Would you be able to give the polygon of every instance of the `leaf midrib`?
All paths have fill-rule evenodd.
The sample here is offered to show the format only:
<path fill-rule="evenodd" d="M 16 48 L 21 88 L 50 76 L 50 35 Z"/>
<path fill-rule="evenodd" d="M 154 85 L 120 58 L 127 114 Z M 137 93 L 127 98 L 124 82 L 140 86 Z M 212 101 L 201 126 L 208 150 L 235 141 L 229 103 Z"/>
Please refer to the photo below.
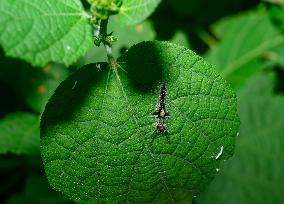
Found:
<path fill-rule="evenodd" d="M 141 155 L 142 153 L 145 149 L 147 153 L 148 151 L 149 156 L 151 159 L 155 164 L 155 165 L 158 169 L 158 174 L 163 186 L 168 193 L 169 194 L 169 198 L 171 201 L 171 203 L 174 203 L 173 197 L 165 180 L 164 181 L 164 176 L 159 175 L 164 172 L 159 170 L 160 169 L 160 165 L 158 161 L 155 158 L 153 153 L 148 146 L 144 138 L 143 140 L 144 147 L 141 151 Z M 118 84 L 120 87 L 122 91 L 122 92 L 127 104 L 128 104 L 129 108 L 130 111 L 133 112 L 132 116 L 133 115 L 134 115 L 135 122 L 137 125 L 138 127 L 138 119 L 136 118 L 136 114 L 134 114 L 135 113 L 132 109 L 128 99 L 128 97 L 125 90 L 124 89 L 122 82 L 118 73 L 116 68 L 116 70 L 114 70 L 114 73 L 118 82 Z M 136 162 L 137 163 L 139 163 L 140 155 L 139 156 Z M 130 185 L 131 180 L 129 182 L 129 186 L 132 186 Z M 130 176 L 133 177 L 133 174 Z M 129 194 L 130 190 L 129 192 L 126 194 Z M 135 168 L 135 164 L 134 167 L 132 168 Z"/>

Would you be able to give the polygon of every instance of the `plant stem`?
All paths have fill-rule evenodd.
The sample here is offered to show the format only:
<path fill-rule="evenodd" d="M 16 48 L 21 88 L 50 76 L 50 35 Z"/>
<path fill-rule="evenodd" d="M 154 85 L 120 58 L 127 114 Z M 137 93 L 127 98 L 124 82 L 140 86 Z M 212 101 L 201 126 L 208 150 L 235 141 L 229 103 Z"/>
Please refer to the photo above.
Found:
<path fill-rule="evenodd" d="M 103 43 L 107 53 L 108 62 L 109 62 L 111 70 L 112 69 L 116 69 L 117 65 L 116 66 L 116 61 L 113 55 L 112 49 L 112 45 L 105 40 L 103 40 Z M 108 36 L 107 31 L 107 29 L 108 19 L 104 20 L 101 20 L 101 26 L 100 24 L 101 30 L 101 32 L 100 30 L 102 36 L 106 37 Z"/>

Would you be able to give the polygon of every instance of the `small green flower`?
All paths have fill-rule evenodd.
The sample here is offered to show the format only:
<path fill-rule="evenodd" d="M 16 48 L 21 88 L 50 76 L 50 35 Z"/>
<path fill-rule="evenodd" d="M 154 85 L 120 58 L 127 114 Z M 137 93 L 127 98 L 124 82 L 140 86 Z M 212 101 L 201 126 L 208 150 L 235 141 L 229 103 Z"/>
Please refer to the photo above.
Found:
<path fill-rule="evenodd" d="M 105 20 L 111 15 L 113 15 L 119 13 L 120 7 L 122 5 L 122 1 L 120 0 L 88 0 L 88 1 L 91 5 L 91 12 L 93 15 L 92 19 L 92 23 L 97 24 L 99 20 Z"/>

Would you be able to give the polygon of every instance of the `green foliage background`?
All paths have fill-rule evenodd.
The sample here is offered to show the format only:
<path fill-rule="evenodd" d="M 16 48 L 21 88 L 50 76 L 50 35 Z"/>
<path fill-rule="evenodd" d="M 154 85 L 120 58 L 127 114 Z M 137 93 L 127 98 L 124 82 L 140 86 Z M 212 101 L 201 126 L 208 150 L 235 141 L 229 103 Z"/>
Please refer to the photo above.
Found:
<path fill-rule="evenodd" d="M 222 164 L 216 178 L 203 193 L 194 198 L 193 203 L 203 204 L 216 203 L 254 203 L 265 204 L 284 203 L 284 164 L 283 160 L 284 148 L 284 96 L 284 2 L 272 3 L 263 1 L 243 0 L 220 0 L 216 1 L 206 0 L 163 0 L 155 11 L 148 19 L 136 25 L 124 27 L 116 23 L 126 18 L 122 15 L 111 19 L 109 31 L 113 31 L 118 40 L 114 47 L 114 55 L 117 56 L 134 44 L 144 40 L 167 40 L 191 49 L 207 59 L 211 63 L 216 66 L 223 77 L 230 83 L 237 93 L 239 103 L 238 110 L 241 120 L 240 132 L 236 142 L 236 150 L 234 156 Z M 76 45 L 81 48 L 69 55 L 74 57 L 69 58 L 44 52 L 35 63 L 36 68 L 26 62 L 5 56 L 4 50 L 0 50 L 0 180 L 0 203 L 73 203 L 51 189 L 45 177 L 39 150 L 39 119 L 49 98 L 60 83 L 64 79 L 80 67 L 91 62 L 105 61 L 106 57 L 102 48 L 89 48 L 86 42 L 91 40 L 82 36 L 84 43 Z M 21 40 L 20 30 L 29 30 L 20 27 L 18 32 L 7 24 L 7 30 L 0 34 Z M 63 64 L 50 63 L 44 66 L 46 57 L 50 55 L 53 60 L 61 59 Z M 74 20 L 80 28 L 82 19 L 75 16 Z M 18 49 L 25 52 L 25 45 L 24 40 Z M 75 63 L 76 55 L 86 54 Z M 12 56 L 17 56 L 13 51 L 13 45 L 9 45 Z M 41 25 L 37 25 L 42 32 L 48 34 Z M 72 40 L 72 36 L 67 36 L 66 41 Z M 0 18 L 2 24 L 9 22 Z M 69 49 L 62 48 L 68 55 Z M 27 53 L 26 61 L 32 56 Z M 84 2 L 84 7 L 88 8 L 88 4 Z"/>

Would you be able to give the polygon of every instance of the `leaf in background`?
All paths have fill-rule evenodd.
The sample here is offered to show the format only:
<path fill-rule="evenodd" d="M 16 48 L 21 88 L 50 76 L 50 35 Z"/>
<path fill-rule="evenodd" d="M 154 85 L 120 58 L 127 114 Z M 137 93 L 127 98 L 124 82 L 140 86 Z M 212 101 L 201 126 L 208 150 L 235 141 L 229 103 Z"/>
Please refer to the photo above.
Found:
<path fill-rule="evenodd" d="M 283 33 L 284 33 L 284 1 L 283 1 L 276 4 L 271 4 L 269 7 L 269 14 L 272 21 L 279 30 Z"/>
<path fill-rule="evenodd" d="M 274 27 L 271 23 L 267 14 L 260 11 L 255 11 L 226 19 L 218 23 L 214 28 L 217 36 L 221 42 L 208 53 L 207 60 L 216 66 L 221 71 L 223 75 L 235 88 L 239 88 L 255 73 L 261 70 L 263 66 L 260 58 L 265 53 L 284 43 L 284 38 Z"/>
<path fill-rule="evenodd" d="M 261 75 L 254 78 L 246 88 L 245 92 L 239 95 L 239 111 L 241 119 L 241 124 L 240 135 L 237 140 L 236 151 L 233 157 L 228 161 L 222 165 L 220 173 L 205 192 L 200 197 L 198 204 L 209 204 L 213 203 L 224 204 L 230 203 L 231 204 L 252 204 L 250 203 L 265 204 L 284 203 L 283 193 L 284 189 L 284 162 L 283 158 L 284 152 L 284 139 L 283 134 L 284 130 L 284 126 L 283 122 L 284 118 L 284 96 L 276 96 L 272 94 L 273 88 L 273 84 L 272 79 L 264 75 Z"/>
<path fill-rule="evenodd" d="M 266 59 L 270 64 L 274 65 L 278 66 L 277 65 L 283 68 L 284 68 L 284 43 L 282 44 L 271 51 L 264 54 L 265 61 Z"/>
<path fill-rule="evenodd" d="M 115 37 L 119 39 L 118 40 L 114 45 L 114 56 L 118 58 L 121 54 L 121 49 L 124 48 L 128 49 L 133 45 L 138 43 L 142 41 L 145 41 L 154 40 L 155 36 L 156 35 L 154 30 L 150 21 L 145 21 L 141 23 L 134 26 L 121 26 L 119 22 L 119 19 L 115 16 L 110 20 L 108 29 L 114 32 Z"/>
<path fill-rule="evenodd" d="M 20 155 L 8 154 L 4 154 L 6 155 L 1 154 L 0 157 L 0 178 L 1 182 L 0 189 L 0 203 L 6 203 L 7 198 L 9 198 L 13 192 L 20 190 L 22 187 L 23 182 L 28 172 L 32 170 L 38 169 L 42 169 L 42 161 L 39 153 L 35 156 Z"/>
<path fill-rule="evenodd" d="M 276 57 L 276 62 L 283 67 L 281 68 L 284 68 L 284 43 L 283 46 L 280 48 L 276 50 L 275 49 Z"/>
<path fill-rule="evenodd" d="M 127 203 L 156 202 L 165 203 L 176 203 L 182 201 L 190 203 L 193 196 L 199 193 L 213 179 L 220 161 L 228 158 L 233 154 L 235 137 L 239 127 L 239 121 L 235 94 L 212 66 L 206 63 L 203 59 L 187 49 L 170 43 L 162 42 L 144 42 L 131 47 L 127 53 L 119 58 L 117 70 L 110 69 L 107 64 L 90 64 L 79 70 L 61 83 L 47 105 L 42 117 L 41 128 L 41 150 L 46 173 L 50 183 L 57 190 L 76 201 L 87 201 L 91 203 Z M 166 83 L 167 89 L 167 96 L 166 107 L 170 114 L 170 118 L 165 122 L 168 134 L 156 134 L 155 120 L 153 113 L 156 108 L 161 83 Z"/>
<path fill-rule="evenodd" d="M 166 6 L 168 9 L 165 11 L 173 10 L 175 16 L 172 16 L 172 19 L 176 20 L 176 16 L 188 17 L 186 18 L 190 20 L 185 23 L 189 24 L 193 21 L 199 25 L 208 25 L 214 22 L 224 16 L 229 15 L 233 13 L 237 13 L 243 10 L 247 9 L 256 5 L 258 1 L 238 0 L 220 0 L 216 1 L 200 0 L 163 0 L 161 6 Z M 168 14 L 168 12 L 165 13 Z"/>
<path fill-rule="evenodd" d="M 0 154 L 4 154 L 11 153 L 19 155 L 32 155 L 34 156 L 39 155 L 39 119 L 36 115 L 29 113 L 22 113 L 18 112 L 16 113 L 12 113 L 0 120 Z"/>
<path fill-rule="evenodd" d="M 18 203 L 25 204 L 63 204 L 67 203 L 71 204 L 72 202 L 63 198 L 62 194 L 60 194 L 52 190 L 49 185 L 47 179 L 43 176 L 32 175 L 27 178 L 24 189 L 23 193 L 14 195 L 5 203 L 8 204 L 20 204 Z"/>
<path fill-rule="evenodd" d="M 19 67 L 21 66 L 22 62 L 22 61 L 5 57 L 3 51 L 0 46 L 0 91 L 1 95 L 0 104 L 0 118 L 4 117 L 7 113 L 12 112 L 22 111 L 27 109 L 25 102 L 19 93 L 19 89 L 18 85 L 19 79 Z"/>
<path fill-rule="evenodd" d="M 68 76 L 68 71 L 66 67 L 62 65 L 52 63 L 47 65 L 43 69 L 36 68 L 26 65 L 21 69 L 21 76 L 20 80 L 19 85 L 21 92 L 27 103 L 33 110 L 39 113 L 42 113 L 47 102 L 50 97 L 54 92 L 54 91 L 60 83 L 62 81 Z"/>
<path fill-rule="evenodd" d="M 0 81 L 2 81 L 10 85 L 14 84 L 20 79 L 15 77 L 18 77 L 16 76 L 19 71 L 19 67 L 21 67 L 22 63 L 22 61 L 12 58 L 6 57 L 4 52 L 0 47 Z"/>
<path fill-rule="evenodd" d="M 108 30 L 113 33 L 113 34 L 117 39 L 118 37 L 118 41 L 113 44 L 113 54 L 115 58 L 119 57 L 124 48 L 124 51 L 131 47 L 133 45 L 142 41 L 145 41 L 154 40 L 155 36 L 155 32 L 150 22 L 149 21 L 145 21 L 142 23 L 138 24 L 134 26 L 121 26 L 116 16 L 114 16 L 109 20 Z M 79 61 L 76 65 L 77 67 L 81 67 L 84 65 L 97 62 L 102 62 L 107 60 L 107 58 L 105 50 L 103 46 L 99 47 L 95 47 L 91 48 L 87 54 L 79 60 Z"/>
<path fill-rule="evenodd" d="M 269 6 L 268 13 L 269 11 L 270 18 L 274 24 L 276 28 L 278 28 L 280 32 L 284 33 L 284 1 L 282 0 L 278 1 L 280 2 L 273 2 L 273 0 Z M 284 57 L 283 59 L 284 53 L 284 43 L 274 49 L 270 52 L 266 53 L 265 57 L 267 57 L 267 60 L 277 65 L 280 65 L 280 67 L 284 68 Z"/>
<path fill-rule="evenodd" d="M 1 91 L 4 100 L 0 102 L 7 101 L 8 105 L 12 104 L 19 103 L 21 107 L 17 109 L 11 111 L 14 112 L 20 110 L 26 110 L 30 108 L 35 112 L 42 113 L 44 108 L 47 101 L 61 81 L 66 78 L 69 73 L 69 69 L 64 66 L 59 64 L 51 63 L 47 65 L 43 68 L 37 67 L 33 67 L 29 64 L 23 61 L 16 59 L 3 56 L 3 53 L 0 53 L 0 82 L 3 82 L 6 86 L 0 86 L 5 91 Z M 5 97 L 5 92 L 10 93 L 14 93 L 17 98 L 12 101 L 9 97 Z M 6 110 L 5 102 L 1 108 Z M 6 90 L 8 86 L 12 91 Z M 0 109 L 0 117 L 2 111 Z M 15 107 L 16 105 L 12 106 Z"/>
<path fill-rule="evenodd" d="M 188 37 L 185 32 L 179 31 L 178 30 L 170 41 L 171 41 L 171 42 L 176 44 L 179 45 L 189 48 L 190 48 L 190 42 L 188 41 Z"/>
<path fill-rule="evenodd" d="M 76 61 L 80 57 L 91 47 L 92 43 L 91 27 L 88 23 L 87 19 L 87 15 L 84 11 L 80 1 L 78 0 L 40 0 L 0 0 L 0 43 L 3 47 L 7 55 L 23 59 L 31 63 L 36 66 L 44 66 L 50 62 L 57 62 L 69 65 Z"/>
<path fill-rule="evenodd" d="M 121 7 L 120 6 L 120 11 L 118 15 L 116 16 L 119 18 L 119 22 L 120 24 L 129 25 L 134 25 L 141 22 L 151 15 L 154 11 L 161 1 L 162 0 L 123 0 L 123 3 Z"/>

